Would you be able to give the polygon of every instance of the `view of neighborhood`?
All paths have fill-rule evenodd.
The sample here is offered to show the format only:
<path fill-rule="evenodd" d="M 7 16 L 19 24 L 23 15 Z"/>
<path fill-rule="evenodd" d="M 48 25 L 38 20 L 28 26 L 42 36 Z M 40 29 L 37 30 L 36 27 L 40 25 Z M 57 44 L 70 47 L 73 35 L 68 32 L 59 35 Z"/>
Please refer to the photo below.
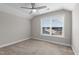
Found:
<path fill-rule="evenodd" d="M 50 27 L 43 27 L 43 33 L 46 34 L 50 34 L 51 31 L 51 35 L 62 35 L 62 27 L 52 27 L 50 30 Z"/>

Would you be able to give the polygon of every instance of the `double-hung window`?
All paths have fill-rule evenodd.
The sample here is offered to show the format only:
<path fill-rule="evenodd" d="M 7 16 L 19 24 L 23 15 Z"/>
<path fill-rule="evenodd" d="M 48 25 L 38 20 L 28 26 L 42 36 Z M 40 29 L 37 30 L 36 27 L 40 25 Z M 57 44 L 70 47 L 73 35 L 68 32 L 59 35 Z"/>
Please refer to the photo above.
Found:
<path fill-rule="evenodd" d="M 52 36 L 63 37 L 64 35 L 64 15 L 54 15 L 56 16 L 43 17 L 41 20 L 41 35 Z"/>

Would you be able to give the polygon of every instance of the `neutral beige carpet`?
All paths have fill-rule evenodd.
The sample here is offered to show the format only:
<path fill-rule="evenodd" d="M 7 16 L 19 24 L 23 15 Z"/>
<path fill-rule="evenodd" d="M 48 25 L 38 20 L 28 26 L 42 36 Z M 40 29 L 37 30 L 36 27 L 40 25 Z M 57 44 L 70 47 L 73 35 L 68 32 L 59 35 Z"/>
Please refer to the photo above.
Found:
<path fill-rule="evenodd" d="M 24 41 L 10 46 L 2 48 L 0 48 L 0 55 L 73 55 L 74 54 L 71 48 L 69 47 L 64 46 L 51 43 L 43 41 L 33 39 L 29 39 L 29 40 Z"/>

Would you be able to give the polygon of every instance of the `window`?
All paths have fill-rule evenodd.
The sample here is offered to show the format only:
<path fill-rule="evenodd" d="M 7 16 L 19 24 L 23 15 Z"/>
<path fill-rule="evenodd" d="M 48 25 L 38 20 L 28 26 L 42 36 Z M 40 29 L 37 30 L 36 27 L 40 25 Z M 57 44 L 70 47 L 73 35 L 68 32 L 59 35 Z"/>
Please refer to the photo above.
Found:
<path fill-rule="evenodd" d="M 42 30 L 42 34 L 49 35 L 50 35 L 50 21 L 46 18 L 42 20 L 41 21 L 41 25 L 42 29 L 40 30 Z"/>
<path fill-rule="evenodd" d="M 41 33 L 42 35 L 55 36 L 63 37 L 64 35 L 64 16 L 62 14 L 61 16 L 59 15 L 55 16 L 46 17 L 41 19 Z"/>

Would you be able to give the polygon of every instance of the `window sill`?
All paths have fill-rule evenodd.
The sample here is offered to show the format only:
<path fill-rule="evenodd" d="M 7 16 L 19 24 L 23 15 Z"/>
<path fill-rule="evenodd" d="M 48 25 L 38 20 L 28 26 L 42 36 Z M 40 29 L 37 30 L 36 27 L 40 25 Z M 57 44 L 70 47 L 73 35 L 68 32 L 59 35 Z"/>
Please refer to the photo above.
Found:
<path fill-rule="evenodd" d="M 41 34 L 42 36 L 46 36 L 55 37 L 64 38 L 64 36 L 62 35 L 53 35 Z"/>

